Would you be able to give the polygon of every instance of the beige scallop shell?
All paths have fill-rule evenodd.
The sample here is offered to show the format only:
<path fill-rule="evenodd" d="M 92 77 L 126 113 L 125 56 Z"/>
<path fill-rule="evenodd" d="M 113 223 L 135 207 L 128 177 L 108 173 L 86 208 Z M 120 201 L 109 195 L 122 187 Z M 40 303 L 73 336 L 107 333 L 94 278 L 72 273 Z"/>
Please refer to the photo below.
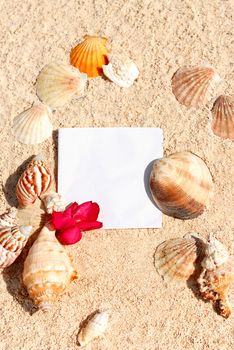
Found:
<path fill-rule="evenodd" d="M 12 128 L 13 128 L 13 132 L 18 141 L 24 144 L 36 144 L 41 143 L 48 138 L 52 136 L 53 127 L 51 123 L 49 118 L 51 114 L 50 109 L 46 106 L 40 103 L 39 103 L 32 106 L 32 107 L 18 115 L 14 120 Z"/>
<path fill-rule="evenodd" d="M 105 65 L 102 66 L 104 74 L 107 77 L 113 82 L 117 85 L 124 88 L 127 88 L 133 85 L 134 81 L 138 78 L 139 72 L 139 71 L 136 65 L 130 58 L 126 57 L 116 56 L 112 56 L 110 60 L 109 64 Z"/>
<path fill-rule="evenodd" d="M 217 98 L 217 99 L 214 104 L 212 110 L 212 129 L 215 135 L 225 139 L 229 139 L 234 140 L 234 98 L 229 96 L 222 95 Z"/>
<path fill-rule="evenodd" d="M 49 311 L 54 303 L 55 303 L 71 281 L 77 278 L 77 274 L 73 267 L 69 258 L 63 246 L 58 241 L 55 236 L 55 231 L 52 227 L 44 226 L 29 252 L 24 264 L 23 277 L 23 281 L 31 298 L 36 306 L 43 311 Z"/>
<path fill-rule="evenodd" d="M 87 81 L 87 74 L 82 73 L 76 68 L 70 65 L 64 64 L 54 63 L 50 63 L 43 68 L 38 77 L 36 86 L 37 94 L 41 101 L 46 104 L 52 108 L 62 106 L 74 96 L 74 95 L 81 96 L 83 95 Z"/>
<path fill-rule="evenodd" d="M 26 169 L 21 176 L 17 184 L 16 190 L 16 194 L 20 207 L 26 207 L 34 203 L 37 198 L 49 191 L 52 184 L 52 174 L 50 170 L 43 160 L 41 155 L 38 155 L 32 160 Z"/>
<path fill-rule="evenodd" d="M 98 311 L 94 316 L 90 318 L 84 327 L 82 327 L 80 331 L 78 336 L 78 340 L 79 344 L 81 347 L 86 345 L 95 338 L 98 337 L 103 334 L 106 330 L 108 325 L 109 319 L 109 315 L 107 311 Z"/>
<path fill-rule="evenodd" d="M 178 281 L 182 280 L 187 280 L 196 272 L 198 260 L 202 258 L 204 251 L 204 244 L 202 240 L 196 237 L 191 236 L 190 238 L 188 237 L 171 239 L 164 242 L 157 247 L 154 257 L 154 264 L 158 272 L 166 281 L 173 280 L 173 279 Z"/>
<path fill-rule="evenodd" d="M 46 211 L 48 214 L 52 214 L 53 211 L 59 212 L 63 212 L 66 208 L 66 204 L 64 199 L 63 198 L 59 193 L 55 192 L 51 192 L 42 196 L 41 197 L 41 201 L 42 199 Z"/>
<path fill-rule="evenodd" d="M 33 204 L 28 206 L 24 208 L 19 208 L 17 214 L 17 222 L 21 225 L 27 225 L 32 226 L 32 233 L 33 233 L 41 229 L 50 219 L 49 215 L 45 212 L 43 204 L 40 199 L 36 199 L 36 200 Z"/>
<path fill-rule="evenodd" d="M 4 227 L 0 228 L 0 268 L 4 268 L 10 266 L 16 259 L 20 254 L 26 244 L 29 237 L 31 231 L 31 227 L 29 226 L 14 226 L 12 227 Z"/>
<path fill-rule="evenodd" d="M 212 67 L 207 67 L 183 67 L 179 69 L 175 73 L 172 78 L 172 91 L 178 101 L 182 104 L 188 107 L 201 107 L 205 105 L 209 100 L 212 96 L 215 84 L 221 80 L 218 75 Z"/>
<path fill-rule="evenodd" d="M 203 160 L 191 152 L 184 151 L 176 153 L 155 162 L 150 177 L 150 187 L 153 199 L 158 207 L 164 214 L 181 219 L 191 219 L 196 217 L 203 213 L 209 202 L 213 194 L 213 184 L 210 172 Z"/>
<path fill-rule="evenodd" d="M 0 228 L 7 227 L 11 227 L 16 226 L 17 216 L 17 209 L 13 207 L 11 207 L 4 213 L 0 215 Z"/>

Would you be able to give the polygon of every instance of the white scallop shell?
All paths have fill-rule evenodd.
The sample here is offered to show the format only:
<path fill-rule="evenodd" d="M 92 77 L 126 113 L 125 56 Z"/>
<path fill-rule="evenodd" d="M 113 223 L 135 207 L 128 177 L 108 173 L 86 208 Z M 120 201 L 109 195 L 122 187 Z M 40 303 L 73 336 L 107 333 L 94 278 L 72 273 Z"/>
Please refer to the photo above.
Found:
<path fill-rule="evenodd" d="M 51 137 L 52 133 L 53 127 L 50 121 L 49 117 L 51 113 L 50 109 L 46 106 L 40 103 L 41 104 L 36 104 L 31 107 L 20 114 L 14 119 L 13 126 L 13 132 L 18 141 L 25 144 L 37 144 L 42 142 L 48 138 Z"/>
<path fill-rule="evenodd" d="M 110 60 L 109 64 L 105 65 L 102 66 L 104 74 L 107 77 L 116 84 L 121 87 L 126 88 L 127 88 L 133 85 L 135 79 L 136 80 L 137 79 L 139 75 L 139 71 L 135 63 L 129 58 L 125 58 L 113 57 L 114 58 L 110 58 Z"/>
<path fill-rule="evenodd" d="M 76 94 L 79 96 L 83 95 L 86 86 L 87 80 L 87 74 L 82 73 L 76 68 L 70 65 L 64 64 L 54 63 L 50 63 L 43 68 L 38 77 L 36 86 L 37 94 L 41 101 L 53 108 L 57 107 L 62 106 Z"/>

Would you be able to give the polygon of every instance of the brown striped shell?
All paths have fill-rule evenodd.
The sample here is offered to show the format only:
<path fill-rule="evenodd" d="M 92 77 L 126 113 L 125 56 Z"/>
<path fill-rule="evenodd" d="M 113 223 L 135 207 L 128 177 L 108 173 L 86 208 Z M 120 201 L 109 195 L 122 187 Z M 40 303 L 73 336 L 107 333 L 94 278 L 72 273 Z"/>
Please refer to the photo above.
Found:
<path fill-rule="evenodd" d="M 181 219 L 191 219 L 196 217 L 203 213 L 208 204 L 213 192 L 213 182 L 209 170 L 203 160 L 191 152 L 185 151 L 183 152 L 178 152 L 160 160 L 155 161 L 150 177 L 150 188 L 152 196 L 157 206 L 164 214 Z"/>
<path fill-rule="evenodd" d="M 234 98 L 229 96 L 222 95 L 217 98 L 217 99 L 214 104 L 212 110 L 212 129 L 215 135 L 225 139 L 229 139 L 234 140 Z"/>
<path fill-rule="evenodd" d="M 196 237 L 190 236 L 192 237 L 177 238 L 168 240 L 159 245 L 156 250 L 154 257 L 154 264 L 156 269 L 161 276 L 166 280 L 188 280 L 195 272 L 197 267 L 196 265 L 199 259 L 202 255 L 204 251 L 204 244 L 202 240 Z"/>
<path fill-rule="evenodd" d="M 33 159 L 28 166 L 21 176 L 18 182 L 16 189 L 16 194 L 20 207 L 26 207 L 34 203 L 37 198 L 49 191 L 52 183 L 52 173 L 48 167 L 42 159 L 40 155 L 39 155 Z"/>
<path fill-rule="evenodd" d="M 0 228 L 7 227 L 12 227 L 16 225 L 17 211 L 17 209 L 13 207 L 11 208 L 10 208 L 4 213 L 0 215 Z"/>
<path fill-rule="evenodd" d="M 29 226 L 14 226 L 12 227 L 6 227 L 0 228 L 0 268 L 4 268 L 10 266 L 16 259 L 20 254 L 26 244 L 29 237 L 31 231 L 31 227 Z"/>
<path fill-rule="evenodd" d="M 201 107 L 205 105 L 212 96 L 213 91 L 216 83 L 220 81 L 220 77 L 218 75 L 212 67 L 182 67 L 176 71 L 172 78 L 172 91 L 178 101 L 182 104 L 188 107 Z"/>

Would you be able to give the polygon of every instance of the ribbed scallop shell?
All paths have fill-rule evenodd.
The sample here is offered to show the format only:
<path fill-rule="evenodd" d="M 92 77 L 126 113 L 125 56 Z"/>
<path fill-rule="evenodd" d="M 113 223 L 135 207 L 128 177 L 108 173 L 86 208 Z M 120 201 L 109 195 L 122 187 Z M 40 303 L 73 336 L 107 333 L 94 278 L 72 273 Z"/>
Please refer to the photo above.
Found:
<path fill-rule="evenodd" d="M 172 91 L 178 101 L 182 104 L 188 107 L 201 107 L 205 105 L 212 96 L 213 91 L 216 83 L 220 81 L 220 77 L 218 75 L 212 67 L 182 67 L 176 71 L 172 78 Z"/>
<path fill-rule="evenodd" d="M 16 225 L 17 211 L 17 209 L 13 207 L 11 208 L 10 208 L 4 213 L 0 215 L 0 228 L 7 227 L 12 227 Z"/>
<path fill-rule="evenodd" d="M 6 227 L 0 228 L 0 268 L 4 268 L 10 266 L 16 259 L 20 254 L 26 244 L 29 237 L 31 231 L 31 227 L 29 226 L 14 226 L 12 227 Z"/>
<path fill-rule="evenodd" d="M 78 69 L 70 65 L 56 63 L 52 63 L 45 66 L 40 73 L 37 79 L 36 90 L 37 88 L 37 94 L 41 101 L 51 107 L 54 108 L 62 106 L 74 96 L 72 95 L 82 96 L 87 82 L 87 75 L 83 73 L 80 73 Z"/>
<path fill-rule="evenodd" d="M 59 212 L 63 212 L 66 208 L 66 204 L 64 199 L 63 198 L 59 193 L 55 192 L 51 192 L 47 194 L 46 194 L 41 197 L 41 199 L 43 202 L 45 209 L 48 214 L 52 214 L 53 211 Z"/>
<path fill-rule="evenodd" d="M 218 97 L 213 106 L 212 111 L 213 120 L 212 121 L 212 129 L 215 135 L 225 139 L 229 139 L 234 140 L 234 98 L 229 96 L 222 95 Z"/>
<path fill-rule="evenodd" d="M 29 252 L 24 264 L 23 277 L 23 282 L 26 287 L 30 297 L 38 308 L 44 311 L 48 311 L 64 291 L 70 282 L 77 277 L 77 275 L 63 246 L 56 239 L 54 230 L 48 226 L 44 226 Z"/>
<path fill-rule="evenodd" d="M 82 42 L 72 49 L 70 56 L 70 62 L 74 67 L 78 68 L 80 72 L 86 73 L 90 77 L 96 77 L 102 75 L 103 71 L 102 66 L 108 63 L 107 55 L 109 51 L 106 46 L 107 38 L 100 37 L 96 36 L 90 36 L 86 35 L 83 42 Z"/>
<path fill-rule="evenodd" d="M 108 65 L 103 65 L 103 71 L 105 75 L 106 76 L 112 81 L 119 86 L 125 88 L 132 86 L 134 82 L 138 77 L 139 73 L 139 71 L 135 63 L 129 58 L 120 57 L 116 56 L 118 57 L 111 57 L 110 61 Z"/>
<path fill-rule="evenodd" d="M 80 346 L 84 346 L 94 339 L 95 338 L 101 335 L 106 331 L 108 324 L 109 319 L 109 315 L 107 311 L 101 311 L 96 313 L 93 317 L 89 319 L 85 326 L 81 328 L 81 329 L 78 336 L 78 341 Z"/>
<path fill-rule="evenodd" d="M 43 204 L 40 199 L 37 199 L 34 203 L 33 205 L 28 206 L 24 208 L 19 208 L 17 215 L 17 220 L 20 226 L 21 225 L 27 225 L 32 226 L 32 233 L 42 228 L 49 220 L 50 219 L 48 214 L 46 213 L 45 213 Z"/>
<path fill-rule="evenodd" d="M 39 196 L 48 192 L 51 186 L 52 182 L 52 174 L 50 170 L 42 159 L 40 155 L 38 155 L 32 160 L 26 169 L 21 176 L 18 182 L 16 189 L 16 194 L 20 207 L 25 207 L 30 205 L 34 203 Z"/>
<path fill-rule="evenodd" d="M 213 184 L 210 172 L 203 160 L 194 154 L 185 151 L 173 154 L 154 163 L 150 178 L 150 187 L 153 198 L 157 206 L 164 214 L 181 219 L 192 219 L 202 214 L 209 202 L 209 201 L 213 194 Z"/>
<path fill-rule="evenodd" d="M 37 144 L 42 142 L 48 138 L 52 136 L 53 127 L 50 121 L 49 116 L 52 114 L 48 107 L 42 104 L 36 104 L 32 106 L 32 107 L 18 115 L 14 120 L 12 128 L 13 128 L 13 132 L 18 141 L 25 144 Z"/>
<path fill-rule="evenodd" d="M 186 280 L 190 278 L 194 273 L 197 267 L 196 264 L 198 261 L 198 259 L 202 256 L 204 249 L 203 241 L 191 236 L 190 238 L 177 238 L 168 240 L 159 245 L 156 250 L 154 258 L 154 262 L 156 269 L 161 276 L 166 280 Z"/>

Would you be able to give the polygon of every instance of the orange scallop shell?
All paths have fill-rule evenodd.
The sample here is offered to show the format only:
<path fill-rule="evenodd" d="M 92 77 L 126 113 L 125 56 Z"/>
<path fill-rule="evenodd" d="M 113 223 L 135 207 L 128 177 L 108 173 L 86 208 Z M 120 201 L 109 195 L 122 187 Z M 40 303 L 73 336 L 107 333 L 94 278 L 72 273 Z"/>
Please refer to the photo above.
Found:
<path fill-rule="evenodd" d="M 103 74 L 102 66 L 108 64 L 108 60 L 107 55 L 109 51 L 106 46 L 107 38 L 95 36 L 84 35 L 84 41 L 79 44 L 71 50 L 70 57 L 70 61 L 71 65 L 72 65 L 80 70 L 80 72 L 85 73 L 90 77 L 95 77 L 99 76 Z"/>
<path fill-rule="evenodd" d="M 233 98 L 229 96 L 222 95 L 218 97 L 213 106 L 212 111 L 213 120 L 212 121 L 212 129 L 215 135 L 225 139 L 229 139 L 234 140 L 234 98 Z"/>

